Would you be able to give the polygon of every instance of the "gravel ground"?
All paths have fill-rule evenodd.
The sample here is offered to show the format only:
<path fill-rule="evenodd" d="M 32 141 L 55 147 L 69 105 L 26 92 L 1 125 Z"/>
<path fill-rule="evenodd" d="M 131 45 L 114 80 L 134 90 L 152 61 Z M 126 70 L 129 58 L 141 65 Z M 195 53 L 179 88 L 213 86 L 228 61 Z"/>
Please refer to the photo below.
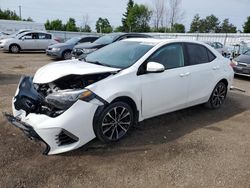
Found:
<path fill-rule="evenodd" d="M 12 126 L 0 114 L 0 187 L 25 187 L 29 188 L 38 187 L 133 187 L 239 187 L 250 187 L 250 79 L 242 77 L 236 77 L 234 85 L 245 89 L 247 93 L 230 92 L 224 106 L 218 110 L 209 110 L 200 105 L 191 108 L 160 116 L 144 121 L 141 127 L 131 131 L 127 137 L 118 143 L 111 146 L 104 145 L 96 139 L 78 150 L 59 155 L 47 156 L 42 155 L 39 143 L 28 140 L 21 132 Z M 0 111 L 11 112 L 11 98 L 14 94 L 21 74 L 33 75 L 39 67 L 53 61 L 43 53 L 28 53 L 12 54 L 0 52 Z"/>

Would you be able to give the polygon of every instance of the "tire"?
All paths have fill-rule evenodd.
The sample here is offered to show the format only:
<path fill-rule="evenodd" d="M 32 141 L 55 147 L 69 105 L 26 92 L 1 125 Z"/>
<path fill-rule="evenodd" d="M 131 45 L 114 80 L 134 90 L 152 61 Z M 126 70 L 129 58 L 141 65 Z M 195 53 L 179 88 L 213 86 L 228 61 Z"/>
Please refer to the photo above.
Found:
<path fill-rule="evenodd" d="M 68 51 L 64 51 L 62 57 L 64 60 L 67 60 L 72 58 L 71 51 L 67 50 Z"/>
<path fill-rule="evenodd" d="M 95 117 L 97 118 L 94 122 L 94 131 L 98 139 L 105 143 L 109 143 L 116 142 L 126 136 L 131 127 L 133 126 L 134 122 L 134 113 L 132 109 L 127 103 L 121 102 L 116 102 L 111 104 L 107 107 L 97 116 Z"/>
<path fill-rule="evenodd" d="M 14 44 L 9 47 L 9 51 L 12 53 L 19 53 L 20 51 L 20 47 L 18 45 Z"/>
<path fill-rule="evenodd" d="M 207 107 L 211 109 L 217 109 L 221 107 L 224 102 L 226 98 L 227 92 L 227 87 L 224 82 L 219 82 L 215 87 L 207 103 L 206 104 Z"/>

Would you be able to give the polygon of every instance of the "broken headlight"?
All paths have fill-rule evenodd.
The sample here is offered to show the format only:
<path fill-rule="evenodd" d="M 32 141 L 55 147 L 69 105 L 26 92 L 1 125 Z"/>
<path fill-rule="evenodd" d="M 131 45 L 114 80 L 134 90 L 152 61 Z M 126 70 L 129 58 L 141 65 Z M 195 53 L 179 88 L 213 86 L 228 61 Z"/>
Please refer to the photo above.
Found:
<path fill-rule="evenodd" d="M 59 109 L 65 110 L 72 106 L 78 99 L 81 100 L 88 102 L 94 99 L 96 95 L 92 92 L 91 91 L 86 89 L 81 89 L 83 90 L 68 90 L 58 91 L 54 93 L 48 95 L 45 99 L 46 103 L 55 107 Z"/>

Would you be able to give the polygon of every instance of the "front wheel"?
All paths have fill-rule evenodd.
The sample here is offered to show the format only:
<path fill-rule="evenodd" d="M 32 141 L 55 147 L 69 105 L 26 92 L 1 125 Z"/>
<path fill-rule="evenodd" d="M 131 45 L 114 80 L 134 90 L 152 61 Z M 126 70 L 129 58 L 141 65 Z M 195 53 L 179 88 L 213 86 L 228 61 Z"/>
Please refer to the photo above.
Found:
<path fill-rule="evenodd" d="M 213 109 L 217 109 L 221 107 L 221 106 L 224 102 L 226 98 L 227 92 L 227 87 L 224 82 L 219 82 L 215 87 L 211 95 L 209 100 L 206 105 L 210 108 Z"/>
<path fill-rule="evenodd" d="M 94 124 L 94 130 L 97 137 L 103 142 L 108 143 L 115 142 L 123 138 L 127 133 L 134 122 L 134 114 L 132 109 L 127 103 L 121 102 L 116 102 L 114 103 L 113 103 L 103 110 L 97 120 Z"/>
<path fill-rule="evenodd" d="M 63 54 L 63 58 L 64 60 L 68 60 L 72 58 L 72 56 L 71 51 L 65 51 Z"/>
<path fill-rule="evenodd" d="M 20 50 L 19 46 L 18 46 L 14 44 L 10 46 L 10 52 L 13 53 L 19 53 L 20 51 Z"/>

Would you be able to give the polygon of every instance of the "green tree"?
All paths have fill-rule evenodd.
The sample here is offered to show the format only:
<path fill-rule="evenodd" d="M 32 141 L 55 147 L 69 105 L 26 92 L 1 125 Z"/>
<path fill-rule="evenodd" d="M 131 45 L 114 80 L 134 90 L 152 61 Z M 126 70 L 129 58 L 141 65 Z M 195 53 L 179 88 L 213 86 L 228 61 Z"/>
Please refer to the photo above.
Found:
<path fill-rule="evenodd" d="M 115 28 L 114 31 L 115 32 L 123 32 L 124 30 L 123 31 L 123 26 L 119 26 Z"/>
<path fill-rule="evenodd" d="M 74 18 L 69 18 L 69 19 L 66 24 L 65 27 L 66 31 L 79 31 L 79 30 L 76 25 L 75 20 Z"/>
<path fill-rule="evenodd" d="M 220 23 L 218 18 L 212 14 L 212 15 L 206 17 L 204 21 L 205 27 L 205 32 L 208 33 L 215 32 L 213 33 L 218 33 L 219 31 L 219 25 Z"/>
<path fill-rule="evenodd" d="M 182 24 L 175 23 L 172 28 L 172 32 L 179 33 L 185 33 L 185 26 Z"/>
<path fill-rule="evenodd" d="M 30 17 L 26 18 L 28 19 L 23 19 L 23 21 L 26 21 L 33 22 L 33 19 Z"/>
<path fill-rule="evenodd" d="M 113 29 L 109 22 L 107 18 L 99 18 L 96 23 L 96 31 L 99 33 L 109 33 L 113 31 Z"/>
<path fill-rule="evenodd" d="M 152 14 L 152 13 L 147 6 L 141 4 L 141 5 L 136 4 L 133 6 L 134 7 L 130 9 L 127 20 L 127 25 L 130 29 L 130 31 L 137 32 L 149 32 L 150 30 L 149 22 L 151 18 Z"/>
<path fill-rule="evenodd" d="M 0 19 L 13 20 L 21 20 L 21 18 L 17 15 L 15 11 L 8 10 L 10 9 L 4 10 L 0 9 Z"/>
<path fill-rule="evenodd" d="M 237 31 L 236 25 L 235 27 L 233 24 L 229 23 L 229 19 L 224 19 L 222 23 L 221 24 L 220 29 L 220 33 L 236 33 Z"/>
<path fill-rule="evenodd" d="M 91 32 L 92 31 L 90 26 L 89 25 L 85 25 L 81 30 L 83 32 Z"/>
<path fill-rule="evenodd" d="M 245 22 L 243 27 L 244 31 L 244 33 L 250 33 L 250 15 L 248 18 L 247 16 L 247 21 Z"/>
<path fill-rule="evenodd" d="M 190 26 L 190 32 L 194 32 L 207 33 L 216 33 L 220 32 L 220 22 L 218 18 L 212 14 L 213 15 L 208 16 L 204 19 L 201 19 L 197 13 L 193 19 L 193 20 Z"/>
<path fill-rule="evenodd" d="M 193 19 L 190 26 L 190 31 L 188 32 L 192 33 L 195 33 L 200 31 L 201 20 L 199 14 L 196 14 Z"/>
<path fill-rule="evenodd" d="M 65 26 L 62 22 L 61 20 L 57 19 L 55 20 L 50 21 L 48 20 L 46 21 L 45 26 L 46 30 L 54 30 L 61 31 L 65 31 Z"/>
<path fill-rule="evenodd" d="M 133 0 L 129 0 L 127 4 L 126 12 L 123 14 L 122 23 L 122 31 L 127 32 L 130 30 L 130 29 L 127 23 L 128 17 L 130 11 L 134 6 L 134 2 Z"/>

